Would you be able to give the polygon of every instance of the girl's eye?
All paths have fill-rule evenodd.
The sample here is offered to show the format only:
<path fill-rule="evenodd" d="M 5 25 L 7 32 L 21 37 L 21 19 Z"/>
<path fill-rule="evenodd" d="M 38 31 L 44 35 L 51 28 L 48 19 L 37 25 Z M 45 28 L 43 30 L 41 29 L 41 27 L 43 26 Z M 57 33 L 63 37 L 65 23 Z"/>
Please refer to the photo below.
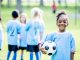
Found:
<path fill-rule="evenodd" d="M 62 21 L 58 21 L 58 23 L 63 23 L 61 22 L 66 23 L 66 21 L 64 20 Z"/>
<path fill-rule="evenodd" d="M 65 19 L 63 22 L 64 23 L 66 23 Z"/>
<path fill-rule="evenodd" d="M 58 23 L 61 23 L 63 21 L 58 21 Z"/>

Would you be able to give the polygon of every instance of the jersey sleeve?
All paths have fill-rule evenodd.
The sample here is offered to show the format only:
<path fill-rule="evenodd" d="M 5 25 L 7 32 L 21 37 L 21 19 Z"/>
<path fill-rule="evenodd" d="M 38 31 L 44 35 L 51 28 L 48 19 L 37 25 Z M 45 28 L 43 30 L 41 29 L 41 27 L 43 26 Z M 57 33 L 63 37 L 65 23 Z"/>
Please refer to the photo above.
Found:
<path fill-rule="evenodd" d="M 70 45 L 71 47 L 70 48 L 71 52 L 75 52 L 75 40 L 73 36 L 71 34 L 70 40 L 71 38 Z"/>
<path fill-rule="evenodd" d="M 9 23 L 8 21 L 6 29 L 6 30 L 8 34 L 9 28 Z"/>
<path fill-rule="evenodd" d="M 51 34 L 47 34 L 45 40 L 46 41 L 54 41 L 54 34 L 52 32 Z"/>
<path fill-rule="evenodd" d="M 26 31 L 30 31 L 29 30 L 31 27 L 31 22 L 28 22 L 26 25 Z"/>
<path fill-rule="evenodd" d="M 38 27 L 39 29 L 40 36 L 40 40 L 39 43 L 43 43 L 44 41 L 44 29 L 45 31 L 44 24 L 42 23 L 40 23 Z"/>
<path fill-rule="evenodd" d="M 17 33 L 20 34 L 21 26 L 19 22 L 17 28 Z"/>

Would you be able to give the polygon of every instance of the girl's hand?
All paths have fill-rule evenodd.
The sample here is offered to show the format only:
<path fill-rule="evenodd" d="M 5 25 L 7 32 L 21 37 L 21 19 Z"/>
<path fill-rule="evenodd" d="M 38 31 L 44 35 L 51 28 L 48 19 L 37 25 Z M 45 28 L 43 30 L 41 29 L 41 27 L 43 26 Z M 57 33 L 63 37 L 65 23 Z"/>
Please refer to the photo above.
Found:
<path fill-rule="evenodd" d="M 47 54 L 47 52 L 44 48 L 40 48 L 40 50 L 43 54 Z"/>

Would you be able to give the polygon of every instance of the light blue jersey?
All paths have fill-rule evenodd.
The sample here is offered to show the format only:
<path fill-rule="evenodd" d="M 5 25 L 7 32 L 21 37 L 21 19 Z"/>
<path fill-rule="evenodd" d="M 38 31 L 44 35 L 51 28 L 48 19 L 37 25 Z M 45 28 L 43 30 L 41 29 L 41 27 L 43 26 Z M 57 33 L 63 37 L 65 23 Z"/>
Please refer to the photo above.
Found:
<path fill-rule="evenodd" d="M 57 51 L 55 55 L 52 55 L 51 60 L 70 60 L 70 54 L 71 52 L 75 52 L 75 42 L 74 38 L 71 33 L 67 32 L 60 33 L 56 32 L 57 33 L 54 33 L 47 35 L 46 40 L 51 40 L 56 42 L 57 46 L 56 47 Z"/>
<path fill-rule="evenodd" d="M 26 28 L 26 30 L 28 35 L 27 36 L 27 44 L 30 45 L 38 45 L 40 41 L 40 32 L 44 33 L 44 23 L 42 21 L 35 19 L 37 20 L 33 20 L 27 23 Z"/>
<path fill-rule="evenodd" d="M 2 45 L 3 39 L 3 29 L 1 23 L 0 26 L 0 49 L 2 49 Z"/>
<path fill-rule="evenodd" d="M 20 44 L 20 47 L 27 47 L 27 33 L 25 27 L 26 29 L 26 24 L 23 25 L 21 24 L 20 37 L 19 44 L 20 42 L 19 46 Z"/>
<path fill-rule="evenodd" d="M 21 29 L 19 21 L 15 20 L 10 20 L 7 24 L 7 32 L 8 40 L 8 44 L 13 45 L 17 45 L 18 44 L 17 40 L 18 42 L 18 35 L 20 32 L 20 27 Z"/>

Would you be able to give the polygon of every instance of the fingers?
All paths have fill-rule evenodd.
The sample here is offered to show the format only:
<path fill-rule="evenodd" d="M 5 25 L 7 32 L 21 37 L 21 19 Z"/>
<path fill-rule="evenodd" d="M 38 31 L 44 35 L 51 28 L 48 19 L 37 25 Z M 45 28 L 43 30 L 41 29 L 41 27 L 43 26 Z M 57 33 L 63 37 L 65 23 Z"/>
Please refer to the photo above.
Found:
<path fill-rule="evenodd" d="M 40 48 L 40 50 L 43 54 L 47 54 L 47 53 L 44 48 Z"/>
<path fill-rule="evenodd" d="M 46 51 L 42 51 L 43 54 L 47 54 L 47 52 Z"/>

